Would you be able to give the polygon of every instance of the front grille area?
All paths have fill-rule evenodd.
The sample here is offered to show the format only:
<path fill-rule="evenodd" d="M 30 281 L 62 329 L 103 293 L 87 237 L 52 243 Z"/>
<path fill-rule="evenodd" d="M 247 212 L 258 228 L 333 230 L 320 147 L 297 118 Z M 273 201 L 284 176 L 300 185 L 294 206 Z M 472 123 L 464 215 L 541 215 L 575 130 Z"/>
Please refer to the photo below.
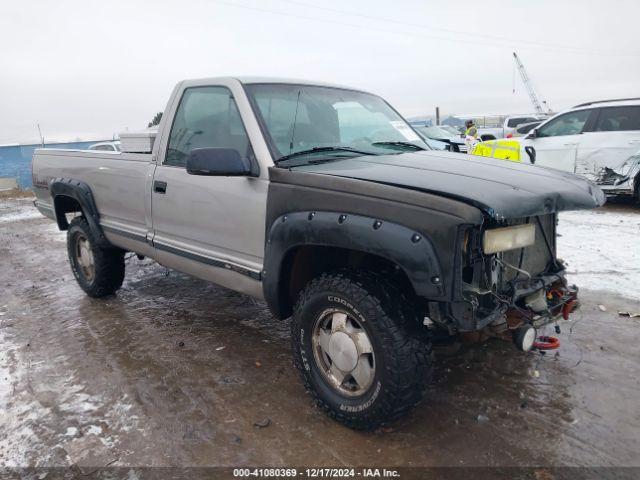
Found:
<path fill-rule="evenodd" d="M 538 215 L 539 224 L 535 217 L 509 221 L 507 225 L 512 226 L 528 223 L 534 224 L 536 228 L 535 237 L 535 243 L 531 246 L 520 249 L 503 252 L 500 256 L 501 260 L 509 264 L 520 268 L 533 276 L 538 275 L 546 271 L 548 266 L 553 259 L 545 240 L 543 233 L 545 234 L 551 248 L 555 253 L 555 230 L 556 214 Z M 502 280 L 503 285 L 517 276 L 518 272 L 510 268 L 506 268 L 503 273 Z M 520 267 L 521 251 L 522 253 L 522 263 Z"/>

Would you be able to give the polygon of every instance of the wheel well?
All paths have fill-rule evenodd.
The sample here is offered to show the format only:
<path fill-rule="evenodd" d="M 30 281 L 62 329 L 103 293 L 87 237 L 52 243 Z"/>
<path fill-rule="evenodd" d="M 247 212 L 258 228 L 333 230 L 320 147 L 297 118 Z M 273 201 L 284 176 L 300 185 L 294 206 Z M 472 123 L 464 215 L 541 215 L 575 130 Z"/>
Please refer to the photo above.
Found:
<path fill-rule="evenodd" d="M 69 223 L 65 213 L 82 212 L 82 208 L 80 202 L 76 199 L 66 195 L 56 195 L 53 201 L 55 212 L 57 222 L 60 230 L 68 230 Z"/>
<path fill-rule="evenodd" d="M 298 295 L 312 279 L 323 273 L 348 268 L 359 270 L 371 270 L 379 273 L 398 286 L 409 295 L 415 295 L 415 291 L 409 279 L 403 269 L 392 261 L 380 256 L 357 250 L 335 247 L 310 245 L 297 247 L 289 251 L 285 257 L 280 272 L 279 285 L 280 283 L 279 300 L 283 310 L 289 316 Z"/>

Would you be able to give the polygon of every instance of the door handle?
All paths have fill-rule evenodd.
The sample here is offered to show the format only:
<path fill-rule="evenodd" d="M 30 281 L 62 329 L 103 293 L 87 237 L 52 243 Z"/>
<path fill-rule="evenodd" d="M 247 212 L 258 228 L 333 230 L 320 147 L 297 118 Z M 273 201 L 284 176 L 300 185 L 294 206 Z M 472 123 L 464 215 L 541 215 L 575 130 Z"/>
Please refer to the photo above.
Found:
<path fill-rule="evenodd" d="M 563 144 L 563 146 L 575 146 L 578 144 L 576 143 L 567 143 Z"/>
<path fill-rule="evenodd" d="M 161 181 L 154 181 L 153 187 L 153 191 L 156 193 L 165 194 L 166 192 L 167 186 L 167 182 Z"/>

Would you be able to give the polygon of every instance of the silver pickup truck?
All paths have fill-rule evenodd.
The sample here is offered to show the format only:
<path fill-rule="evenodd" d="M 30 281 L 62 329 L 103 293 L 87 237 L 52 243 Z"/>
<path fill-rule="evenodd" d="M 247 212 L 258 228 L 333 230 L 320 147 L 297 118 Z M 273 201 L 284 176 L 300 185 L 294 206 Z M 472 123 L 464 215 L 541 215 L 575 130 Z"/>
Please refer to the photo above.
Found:
<path fill-rule="evenodd" d="M 353 89 L 300 81 L 247 78 L 217 78 L 179 82 L 165 110 L 152 151 L 148 154 L 48 149 L 37 149 L 33 159 L 33 180 L 37 208 L 67 232 L 69 261 L 80 287 L 91 297 L 113 295 L 123 283 L 126 251 L 150 257 L 161 264 L 266 301 L 276 318 L 291 319 L 293 357 L 309 392 L 332 417 L 353 428 L 371 429 L 399 418 L 421 399 L 431 367 L 433 337 L 473 332 L 512 339 L 524 351 L 533 346 L 538 327 L 570 313 L 576 302 L 576 289 L 567 285 L 562 261 L 556 258 L 556 213 L 561 210 L 594 208 L 604 204 L 604 195 L 594 184 L 570 174 L 533 166 L 431 150 L 397 112 L 379 96 Z"/>

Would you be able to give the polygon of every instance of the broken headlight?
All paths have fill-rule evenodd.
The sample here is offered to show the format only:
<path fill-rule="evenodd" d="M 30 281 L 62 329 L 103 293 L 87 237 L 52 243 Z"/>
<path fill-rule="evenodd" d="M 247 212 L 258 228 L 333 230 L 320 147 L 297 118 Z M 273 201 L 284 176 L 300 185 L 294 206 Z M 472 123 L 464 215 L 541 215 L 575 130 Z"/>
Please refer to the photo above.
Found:
<path fill-rule="evenodd" d="M 526 224 L 509 227 L 486 230 L 483 239 L 483 249 L 485 254 L 489 254 L 521 248 L 528 246 L 533 245 L 535 241 L 535 228 L 534 224 Z"/>

